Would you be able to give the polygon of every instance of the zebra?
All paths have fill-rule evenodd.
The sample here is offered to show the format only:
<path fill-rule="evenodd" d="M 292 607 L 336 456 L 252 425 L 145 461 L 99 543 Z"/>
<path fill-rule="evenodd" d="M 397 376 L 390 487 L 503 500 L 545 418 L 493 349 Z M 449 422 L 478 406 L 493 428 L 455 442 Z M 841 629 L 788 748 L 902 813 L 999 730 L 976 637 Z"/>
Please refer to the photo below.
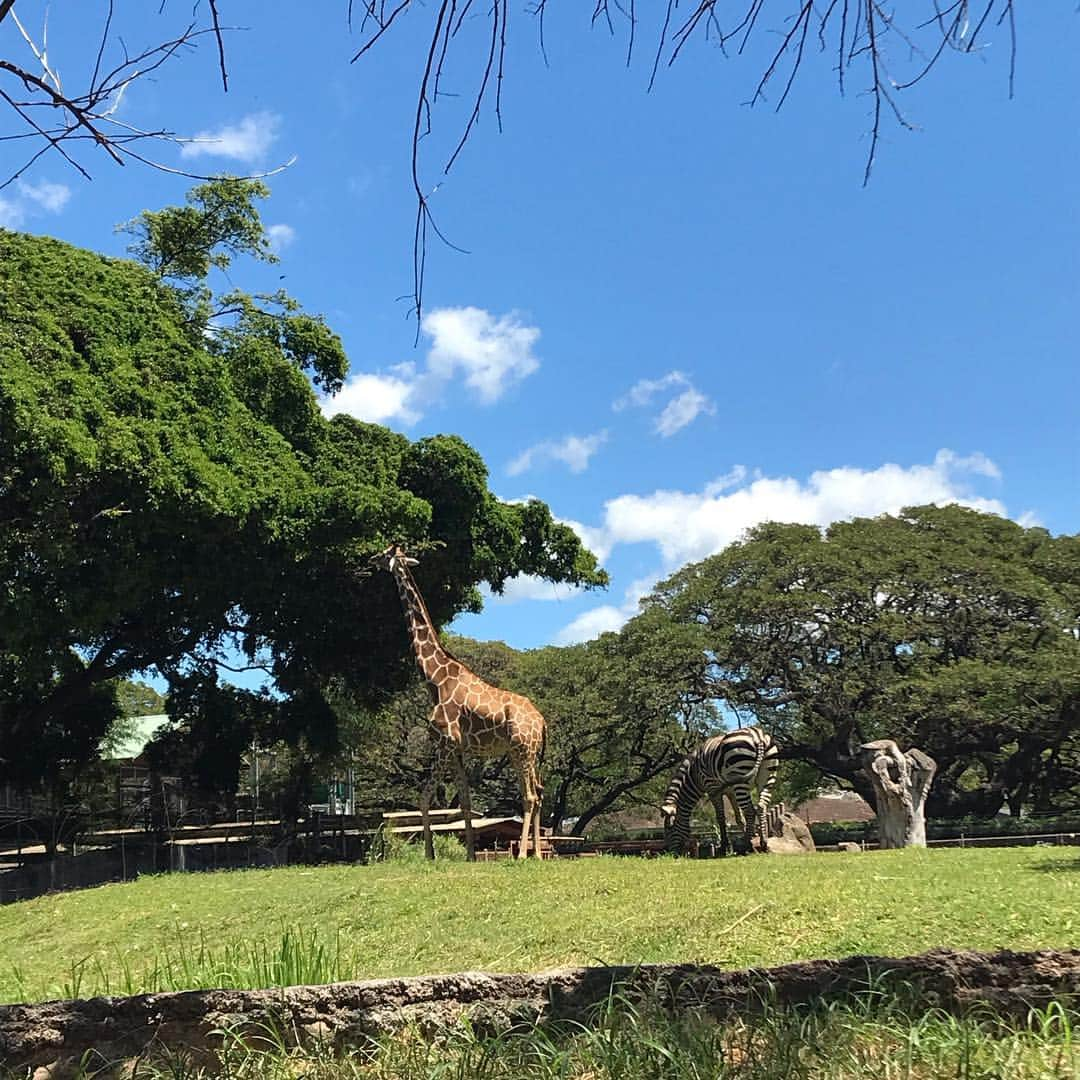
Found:
<path fill-rule="evenodd" d="M 669 785 L 661 809 L 663 816 L 668 849 L 676 853 L 683 851 L 689 837 L 691 814 L 702 797 L 709 796 L 716 810 L 723 854 L 729 851 L 723 797 L 728 799 L 745 834 L 746 851 L 753 852 L 752 838 L 756 830 L 763 851 L 765 847 L 765 819 L 778 762 L 778 749 L 771 736 L 758 726 L 721 733 L 705 741 L 682 761 Z M 758 789 L 758 805 L 755 809 L 751 796 L 751 787 Z"/>

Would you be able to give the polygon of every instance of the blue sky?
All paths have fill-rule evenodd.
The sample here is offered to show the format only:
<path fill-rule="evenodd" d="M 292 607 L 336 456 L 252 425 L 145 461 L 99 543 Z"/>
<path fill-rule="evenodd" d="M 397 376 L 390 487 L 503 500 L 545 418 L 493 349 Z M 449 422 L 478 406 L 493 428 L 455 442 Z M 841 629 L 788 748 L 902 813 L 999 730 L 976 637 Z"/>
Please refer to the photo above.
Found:
<path fill-rule="evenodd" d="M 1079 530 L 1077 428 L 1080 213 L 1075 82 L 1080 20 L 1069 3 L 1019 4 L 1016 97 L 1008 99 L 1008 37 L 995 28 L 979 56 L 951 56 L 922 83 L 899 96 L 916 132 L 886 122 L 869 186 L 862 187 L 870 104 L 859 72 L 841 99 L 830 60 L 813 52 L 783 110 L 745 107 L 766 59 L 761 47 L 727 57 L 700 39 L 646 92 L 657 25 L 644 21 L 628 68 L 625 30 L 588 29 L 591 4 L 559 5 L 548 18 L 546 67 L 524 2 L 512 5 L 500 134 L 490 107 L 448 178 L 440 166 L 462 130 L 477 72 L 461 56 L 443 85 L 463 96 L 439 103 L 421 165 L 440 227 L 468 256 L 431 243 L 420 341 L 408 316 L 414 205 L 408 170 L 412 114 L 433 5 L 418 7 L 356 65 L 343 2 L 297 20 L 292 4 L 221 0 L 224 22 L 250 27 L 228 35 L 229 93 L 222 93 L 211 42 L 128 89 L 116 115 L 143 127 L 166 126 L 199 142 L 146 148 L 169 166 L 200 172 L 250 172 L 297 159 L 273 181 L 264 213 L 281 249 L 280 268 L 236 267 L 233 282 L 251 288 L 282 284 L 343 335 L 354 373 L 344 393 L 324 406 L 386 423 L 412 437 L 454 431 L 476 446 L 490 466 L 492 489 L 507 500 L 537 495 L 580 530 L 612 574 L 608 592 L 579 594 L 526 580 L 453 628 L 520 647 L 579 640 L 619 625 L 658 577 L 721 548 L 761 519 L 825 522 L 926 501 L 959 500 L 1066 533 Z M 191 181 L 83 153 L 92 183 L 49 154 L 0 195 L 0 222 L 119 255 L 125 244 L 112 227 L 143 209 L 180 201 Z M 86 2 L 77 15 L 52 5 L 48 58 L 72 88 L 92 62 L 99 4 Z M 191 5 L 120 2 L 114 20 L 131 49 L 161 40 L 189 17 Z M 45 4 L 20 0 L 15 9 L 28 33 L 40 40 Z M 0 29 L 2 53 L 34 61 L 9 20 Z M 460 39 L 467 51 L 482 44 L 483 19 Z M 19 165 L 11 142 L 0 145 L 5 175 Z"/>

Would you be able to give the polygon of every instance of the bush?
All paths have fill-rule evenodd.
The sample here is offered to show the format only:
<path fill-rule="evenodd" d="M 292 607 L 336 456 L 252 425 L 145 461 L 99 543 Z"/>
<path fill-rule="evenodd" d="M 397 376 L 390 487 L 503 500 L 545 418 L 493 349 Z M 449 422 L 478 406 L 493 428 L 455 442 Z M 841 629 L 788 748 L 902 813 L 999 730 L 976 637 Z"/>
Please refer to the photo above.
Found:
<path fill-rule="evenodd" d="M 426 862 L 422 835 L 412 840 L 398 833 L 383 833 L 381 855 L 377 856 L 378 860 L 409 865 Z M 436 860 L 464 861 L 466 853 L 463 843 L 455 836 L 437 833 L 432 836 Z"/>

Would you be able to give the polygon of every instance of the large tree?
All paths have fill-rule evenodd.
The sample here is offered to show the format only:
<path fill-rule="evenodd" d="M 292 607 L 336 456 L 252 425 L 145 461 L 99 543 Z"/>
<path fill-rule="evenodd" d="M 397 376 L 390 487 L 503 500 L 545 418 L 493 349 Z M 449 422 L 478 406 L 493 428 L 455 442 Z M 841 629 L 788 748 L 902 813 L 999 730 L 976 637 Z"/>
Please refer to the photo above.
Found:
<path fill-rule="evenodd" d="M 486 466 L 474 450 L 452 434 L 411 441 L 380 426 L 321 415 L 312 383 L 333 391 L 346 375 L 341 344 L 322 321 L 298 311 L 287 297 L 260 298 L 232 292 L 221 314 L 199 277 L 214 262 L 159 263 L 179 276 L 173 285 L 141 265 L 101 256 L 48 239 L 0 231 L 0 779 L 62 788 L 95 751 L 118 710 L 115 681 L 151 667 L 182 685 L 215 682 L 218 663 L 240 653 L 265 670 L 292 705 L 273 714 L 284 731 L 327 727 L 324 688 L 336 679 L 369 698 L 404 683 L 410 661 L 396 594 L 385 578 L 356 575 L 368 554 L 393 539 L 429 548 L 418 573 L 436 623 L 479 605 L 478 582 L 497 588 L 518 572 L 596 585 L 605 579 L 570 529 L 554 522 L 543 503 L 504 504 L 488 491 Z M 167 218 L 144 216 L 142 235 L 157 255 L 181 218 L 197 226 L 221 210 L 218 188 Z M 221 255 L 222 232 L 209 230 L 204 251 Z M 235 197 L 249 204 L 258 191 L 239 187 Z M 223 701 L 192 689 L 189 702 Z"/>
<path fill-rule="evenodd" d="M 768 523 L 752 529 L 746 538 L 707 560 L 687 567 L 656 588 L 636 621 L 642 632 L 674 623 L 687 635 L 671 660 L 689 664 L 686 685 L 702 696 L 748 710 L 783 740 L 787 753 L 872 795 L 859 763 L 859 745 L 883 737 L 925 750 L 939 765 L 927 808 L 930 815 L 995 814 L 1003 805 L 1052 807 L 1056 800 L 1049 778 L 1072 768 L 1080 736 L 1080 537 L 1057 536 L 998 517 L 955 506 L 911 508 L 898 515 L 838 523 L 823 531 L 813 526 Z"/>

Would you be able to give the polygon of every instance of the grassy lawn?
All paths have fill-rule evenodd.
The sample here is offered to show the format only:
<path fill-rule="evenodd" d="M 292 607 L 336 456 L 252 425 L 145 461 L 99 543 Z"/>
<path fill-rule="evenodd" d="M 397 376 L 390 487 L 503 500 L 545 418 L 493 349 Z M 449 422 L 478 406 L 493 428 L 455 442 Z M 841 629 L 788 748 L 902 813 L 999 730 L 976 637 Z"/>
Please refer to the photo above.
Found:
<path fill-rule="evenodd" d="M 918 851 L 697 861 L 605 858 L 534 863 L 349 866 L 167 875 L 0 907 L 0 1001 L 211 986 L 249 986 L 469 970 L 535 970 L 564 965 L 683 961 L 738 967 L 865 952 L 899 956 L 937 946 L 983 949 L 1075 946 L 1080 939 L 1080 854 L 1069 848 Z"/>

